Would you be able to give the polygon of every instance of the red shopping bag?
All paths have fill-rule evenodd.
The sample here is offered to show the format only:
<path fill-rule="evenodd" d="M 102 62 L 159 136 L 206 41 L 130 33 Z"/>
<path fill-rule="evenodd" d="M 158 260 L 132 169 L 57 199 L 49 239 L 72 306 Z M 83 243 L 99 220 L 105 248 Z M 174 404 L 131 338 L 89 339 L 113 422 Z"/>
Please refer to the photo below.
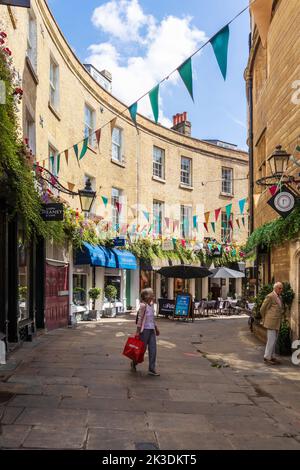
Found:
<path fill-rule="evenodd" d="M 145 348 L 146 350 L 144 342 L 140 340 L 137 336 L 132 336 L 128 338 L 123 351 L 123 355 L 124 355 L 135 362 L 136 363 L 142 363 L 144 360 Z"/>

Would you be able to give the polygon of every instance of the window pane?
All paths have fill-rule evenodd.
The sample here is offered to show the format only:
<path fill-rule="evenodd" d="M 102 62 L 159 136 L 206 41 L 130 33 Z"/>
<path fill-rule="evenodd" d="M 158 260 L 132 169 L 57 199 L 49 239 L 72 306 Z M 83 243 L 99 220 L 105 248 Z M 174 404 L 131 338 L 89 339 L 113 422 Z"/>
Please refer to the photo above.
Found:
<path fill-rule="evenodd" d="M 188 185 L 191 185 L 191 159 L 182 157 L 181 160 L 181 183 Z"/>
<path fill-rule="evenodd" d="M 231 194 L 233 193 L 232 188 L 233 173 L 232 169 L 222 168 L 222 192 L 226 193 L 227 194 Z"/>
<path fill-rule="evenodd" d="M 158 177 L 160 178 L 164 178 L 164 150 L 154 146 L 153 149 L 153 175 Z"/>
<path fill-rule="evenodd" d="M 155 234 L 162 234 L 163 214 L 163 203 L 158 201 L 154 201 L 153 204 L 153 230 Z"/>
<path fill-rule="evenodd" d="M 112 134 L 112 159 L 119 161 L 121 161 L 121 143 L 122 133 L 121 129 L 117 128 L 114 128 Z"/>
<path fill-rule="evenodd" d="M 181 226 L 181 234 L 182 238 L 190 238 L 191 236 L 191 216 L 192 208 L 187 206 L 181 206 L 180 222 Z"/>

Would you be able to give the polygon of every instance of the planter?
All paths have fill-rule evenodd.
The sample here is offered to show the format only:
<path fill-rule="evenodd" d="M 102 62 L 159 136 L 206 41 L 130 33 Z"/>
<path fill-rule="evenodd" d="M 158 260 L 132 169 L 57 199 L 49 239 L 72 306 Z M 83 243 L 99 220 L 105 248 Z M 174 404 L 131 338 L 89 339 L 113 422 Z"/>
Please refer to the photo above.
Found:
<path fill-rule="evenodd" d="M 276 354 L 283 356 L 287 356 L 291 355 L 292 351 L 291 346 L 291 338 L 290 329 L 282 326 L 280 331 L 276 345 L 276 349 L 275 350 Z M 260 324 L 254 321 L 253 326 L 253 333 L 262 343 L 267 344 L 267 329 Z"/>
<path fill-rule="evenodd" d="M 256 321 L 253 324 L 253 332 L 256 337 L 262 342 L 265 344 L 266 344 L 267 340 L 267 329 L 260 324 Z"/>
<path fill-rule="evenodd" d="M 103 316 L 111 318 L 115 317 L 117 313 L 117 311 L 116 307 L 112 307 L 110 308 L 105 308 L 104 314 Z"/>
<path fill-rule="evenodd" d="M 88 320 L 97 320 L 97 316 L 98 312 L 97 310 L 89 310 L 88 315 Z"/>

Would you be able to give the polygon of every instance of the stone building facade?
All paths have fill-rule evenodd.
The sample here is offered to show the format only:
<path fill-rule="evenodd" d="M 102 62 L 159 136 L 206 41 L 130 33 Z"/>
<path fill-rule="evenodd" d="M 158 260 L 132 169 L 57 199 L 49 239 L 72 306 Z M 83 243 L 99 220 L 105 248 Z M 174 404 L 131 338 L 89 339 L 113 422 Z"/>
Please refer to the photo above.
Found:
<path fill-rule="evenodd" d="M 58 179 L 66 187 L 71 187 L 76 191 L 84 187 L 87 178 L 91 179 L 93 189 L 98 193 L 90 215 L 100 216 L 110 221 L 116 217 L 111 201 L 117 199 L 123 205 L 119 223 L 135 224 L 142 227 L 147 223 L 142 211 L 150 212 L 150 223 L 155 222 L 152 212 L 159 211 L 163 214 L 161 231 L 163 236 L 182 237 L 181 223 L 172 233 L 163 222 L 165 218 L 180 221 L 184 209 L 189 219 L 187 232 L 184 238 L 195 238 L 201 241 L 206 235 L 221 240 L 221 215 L 214 234 L 209 223 L 209 233 L 204 230 L 204 213 L 212 210 L 210 222 L 214 220 L 214 210 L 232 203 L 233 221 L 239 216 L 238 200 L 247 198 L 248 154 L 231 146 L 213 144 L 189 136 L 190 128 L 186 114 L 174 117 L 174 129 L 168 129 L 140 115 L 137 119 L 138 132 L 131 119 L 125 105 L 99 84 L 77 58 L 61 32 L 45 1 L 41 0 L 32 0 L 30 10 L 12 7 L 0 6 L 1 26 L 8 34 L 8 44 L 12 51 L 14 64 L 23 81 L 24 95 L 20 115 L 20 119 L 23 135 L 28 141 L 37 162 L 56 175 L 59 164 Z M 73 272 L 71 249 L 62 250 L 50 244 L 46 248 L 46 258 L 52 263 L 70 266 L 70 274 Z M 102 127 L 99 149 L 95 137 L 90 138 L 87 153 L 78 163 L 72 146 L 83 139 L 89 130 L 95 130 Z M 103 268 L 96 271 L 96 285 L 103 288 L 105 276 L 121 275 L 122 297 L 126 297 L 126 273 L 108 272 Z M 131 272 L 131 298 L 126 302 L 133 304 L 140 288 L 140 277 L 138 272 Z M 232 239 L 241 245 L 247 240 L 247 218 L 245 214 L 245 226 L 238 231 L 235 224 Z M 87 275 L 86 289 L 92 284 L 92 275 L 89 266 L 74 267 L 74 275 Z M 80 210 L 79 198 L 65 195 L 65 199 L 72 208 Z M 198 215 L 198 233 L 193 232 L 192 215 Z M 108 206 L 104 205 L 101 196 L 108 197 Z M 173 287 L 169 285 L 168 295 L 175 293 Z M 115 116 L 114 130 L 109 123 Z M 158 277 L 155 282 L 160 291 L 160 281 Z M 67 162 L 64 149 L 69 149 Z M 177 127 L 183 120 L 184 126 Z"/>
<path fill-rule="evenodd" d="M 300 102 L 299 98 L 300 60 L 300 36 L 299 32 L 300 10 L 300 3 L 296 0 L 274 0 L 271 23 L 269 28 L 266 48 L 263 47 L 256 26 L 252 28 L 251 48 L 248 66 L 246 72 L 247 87 L 249 102 L 249 112 L 250 124 L 249 141 L 253 151 L 253 185 L 250 184 L 250 197 L 253 209 L 253 230 L 275 219 L 279 216 L 267 203 L 271 196 L 269 190 L 256 184 L 256 181 L 271 174 L 267 159 L 271 156 L 275 149 L 279 145 L 290 154 L 294 154 L 300 133 Z M 299 332 L 300 257 L 299 248 L 300 238 L 273 248 L 268 252 L 258 250 L 258 262 L 257 283 L 258 287 L 273 280 L 290 282 L 296 294 L 291 313 L 291 324 L 294 337 L 299 337 Z M 288 172 L 295 175 L 299 173 L 299 168 L 289 165 Z M 251 127 L 251 115 L 253 124 Z M 253 105 L 251 110 L 251 100 Z"/>

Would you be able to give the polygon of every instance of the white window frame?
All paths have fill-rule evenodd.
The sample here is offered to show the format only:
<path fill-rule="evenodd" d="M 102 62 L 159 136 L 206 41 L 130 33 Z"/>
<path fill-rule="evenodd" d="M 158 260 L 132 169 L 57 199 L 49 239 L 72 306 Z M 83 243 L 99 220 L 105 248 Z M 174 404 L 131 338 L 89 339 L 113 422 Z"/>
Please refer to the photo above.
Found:
<path fill-rule="evenodd" d="M 27 138 L 29 147 L 32 152 L 33 155 L 36 155 L 36 137 L 35 122 L 31 114 L 27 108 L 26 107 L 25 116 L 25 127 L 24 132 L 25 130 L 25 138 Z"/>
<path fill-rule="evenodd" d="M 118 127 L 114 127 L 112 133 L 112 160 L 119 162 L 123 162 L 122 149 L 123 151 L 123 131 L 122 129 Z M 115 136 L 116 135 L 115 130 L 119 131 L 119 142 L 118 142 L 114 140 Z M 117 149 L 116 154 L 117 152 L 117 158 L 115 158 L 115 154 L 114 149 Z"/>
<path fill-rule="evenodd" d="M 89 104 L 85 103 L 84 110 L 84 138 L 88 137 L 88 145 L 93 148 L 95 147 L 95 135 L 96 115 L 95 110 Z M 87 111 L 89 114 L 89 121 L 87 118 Z"/>
<path fill-rule="evenodd" d="M 153 176 L 162 179 L 166 178 L 165 177 L 165 150 L 159 147 L 155 146 L 153 146 Z"/>
<path fill-rule="evenodd" d="M 29 10 L 28 13 L 28 22 L 27 43 L 27 56 L 34 70 L 36 71 L 37 63 L 37 22 L 33 10 Z"/>
<path fill-rule="evenodd" d="M 192 160 L 191 158 L 182 156 L 181 159 L 181 174 L 180 178 L 181 184 L 185 185 L 186 186 L 192 186 Z M 185 162 L 189 162 L 188 167 L 189 165 L 189 170 L 187 170 L 184 164 Z"/>
<path fill-rule="evenodd" d="M 52 107 L 57 110 L 59 109 L 59 66 L 57 62 L 51 54 L 50 56 L 50 63 L 49 84 L 49 102 Z M 53 75 L 53 79 L 52 81 L 52 77 Z"/>
<path fill-rule="evenodd" d="M 153 233 L 157 235 L 161 235 L 163 234 L 163 230 L 164 210 L 164 202 L 157 200 L 153 200 Z"/>
<path fill-rule="evenodd" d="M 48 149 L 49 165 L 49 171 L 55 176 L 57 176 L 57 163 L 58 151 L 49 141 L 48 145 Z M 53 164 L 52 166 L 50 156 L 52 156 L 54 157 Z M 52 149 L 52 153 L 51 151 Z"/>
<path fill-rule="evenodd" d="M 190 239 L 192 235 L 192 208 L 191 206 L 181 205 L 180 208 L 180 233 L 182 238 L 186 239 Z M 186 228 L 185 220 L 188 220 L 188 227 Z"/>
<path fill-rule="evenodd" d="M 233 168 L 226 167 L 222 167 L 222 182 L 221 193 L 224 194 L 232 196 L 233 194 Z M 229 175 L 229 179 L 228 177 Z"/>
<path fill-rule="evenodd" d="M 122 203 L 122 190 L 118 188 L 114 187 L 112 187 L 111 196 L 111 200 L 112 220 L 112 225 L 113 229 L 116 225 L 120 225 L 121 221 L 121 217 L 119 211 L 118 211 L 116 206 L 116 202 L 121 203 Z"/>

